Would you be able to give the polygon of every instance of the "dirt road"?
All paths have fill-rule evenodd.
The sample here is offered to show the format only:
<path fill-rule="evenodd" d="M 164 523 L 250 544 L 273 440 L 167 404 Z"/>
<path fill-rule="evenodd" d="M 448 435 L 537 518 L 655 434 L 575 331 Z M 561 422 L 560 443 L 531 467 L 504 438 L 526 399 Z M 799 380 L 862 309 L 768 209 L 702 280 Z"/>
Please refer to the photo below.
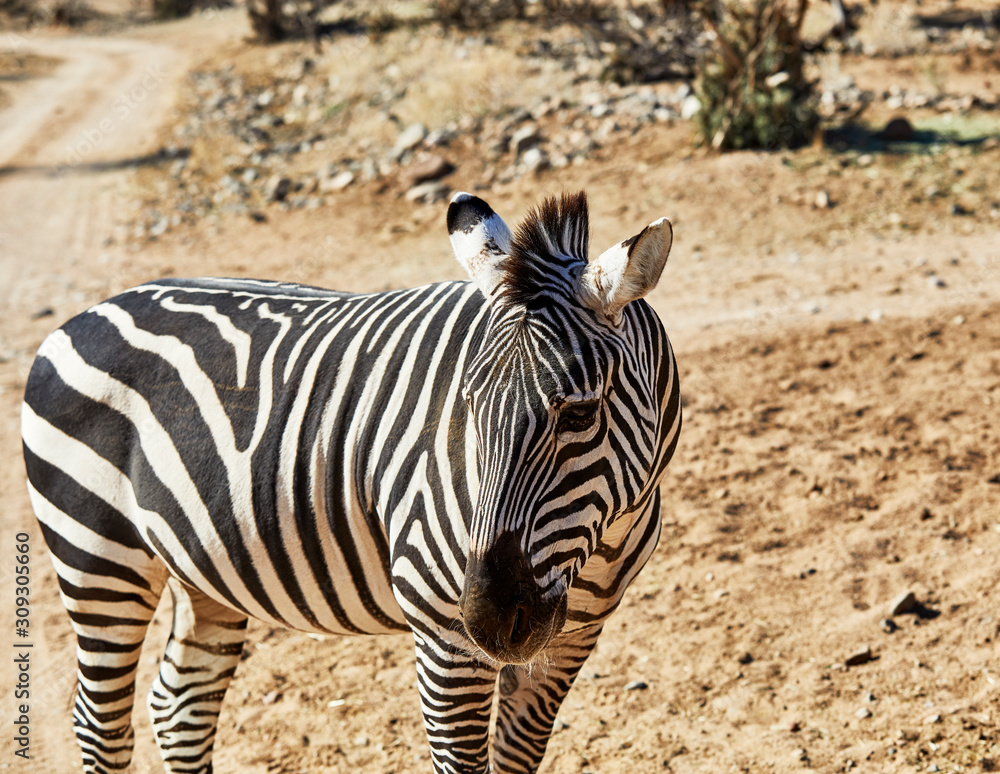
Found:
<path fill-rule="evenodd" d="M 176 98 L 176 89 L 186 71 L 187 55 L 170 46 L 136 39 L 32 36 L 12 36 L 5 42 L 60 62 L 50 74 L 18 85 L 0 128 L 0 306 L 3 318 L 0 352 L 4 380 L 0 384 L 0 451 L 3 461 L 0 483 L 5 501 L 0 527 L 7 550 L 0 558 L 3 600 L 13 601 L 12 546 L 14 533 L 26 528 L 31 537 L 32 598 L 31 641 L 31 760 L 22 771 L 69 772 L 78 760 L 66 714 L 72 690 L 73 649 L 65 628 L 65 617 L 52 593 L 54 578 L 39 535 L 29 518 L 17 430 L 19 394 L 37 341 L 74 305 L 79 308 L 112 280 L 114 268 L 127 258 L 121 249 L 106 244 L 122 211 L 128 209 L 130 180 L 136 166 L 157 149 L 156 133 Z M 0 618 L 6 648 L 14 640 L 13 604 L 4 604 Z M 14 701 L 5 688 L 0 713 L 4 729 L 13 727 Z M 12 733 L 0 734 L 0 761 L 22 763 L 12 755 Z M 11 659 L 0 662 L 0 685 L 11 686 L 14 675 Z"/>

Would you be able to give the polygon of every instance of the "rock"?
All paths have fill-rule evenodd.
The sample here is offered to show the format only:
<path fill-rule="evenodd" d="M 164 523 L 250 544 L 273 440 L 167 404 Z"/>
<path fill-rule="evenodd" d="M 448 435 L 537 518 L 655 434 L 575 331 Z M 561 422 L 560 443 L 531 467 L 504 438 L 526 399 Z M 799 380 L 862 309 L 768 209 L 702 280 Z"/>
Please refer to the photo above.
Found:
<path fill-rule="evenodd" d="M 408 151 L 412 150 L 423 142 L 428 133 L 427 127 L 420 123 L 414 123 L 409 126 L 399 135 L 393 149 L 394 156 L 398 158 Z"/>
<path fill-rule="evenodd" d="M 893 117 L 879 133 L 880 138 L 887 141 L 911 141 L 914 137 L 914 130 L 908 119 L 901 117 Z"/>
<path fill-rule="evenodd" d="M 450 187 L 446 184 L 439 181 L 429 181 L 413 187 L 406 192 L 404 196 L 407 201 L 428 204 L 440 202 L 448 198 L 450 191 Z"/>
<path fill-rule="evenodd" d="M 299 107 L 304 106 L 307 102 L 309 87 L 306 83 L 300 83 L 293 89 L 292 96 L 292 105 Z"/>
<path fill-rule="evenodd" d="M 508 149 L 517 155 L 537 144 L 541 139 L 541 135 L 539 127 L 533 123 L 526 123 L 514 132 L 508 144 Z"/>
<path fill-rule="evenodd" d="M 610 105 L 606 103 L 600 103 L 591 107 L 591 115 L 595 118 L 600 119 L 612 113 L 612 109 Z"/>
<path fill-rule="evenodd" d="M 897 596 L 890 604 L 889 612 L 890 616 L 897 616 L 917 611 L 919 604 L 915 595 L 912 591 L 906 591 Z"/>
<path fill-rule="evenodd" d="M 939 714 L 934 714 L 924 718 L 923 723 L 926 724 L 940 724 L 942 721 L 942 716 Z"/>
<path fill-rule="evenodd" d="M 455 137 L 455 133 L 445 129 L 434 129 L 424 139 L 425 146 L 440 147 L 444 147 L 449 145 Z"/>
<path fill-rule="evenodd" d="M 895 622 L 892 618 L 885 618 L 880 621 L 880 626 L 884 632 L 890 634 L 896 631 L 900 628 Z"/>
<path fill-rule="evenodd" d="M 844 662 L 845 666 L 849 667 L 862 665 L 870 662 L 875 659 L 869 646 L 856 651 L 846 658 Z"/>
<path fill-rule="evenodd" d="M 360 735 L 355 737 L 352 744 L 356 747 L 366 747 L 369 745 L 370 741 L 368 737 L 364 735 Z"/>
<path fill-rule="evenodd" d="M 320 191 L 326 193 L 340 191 L 351 185 L 355 179 L 355 174 L 349 170 L 344 170 L 336 174 L 320 181 Z"/>
<path fill-rule="evenodd" d="M 256 223 L 262 223 L 267 222 L 267 217 L 264 213 L 257 211 L 250 211 L 247 216 Z"/>
<path fill-rule="evenodd" d="M 948 210 L 950 215 L 955 216 L 965 216 L 974 214 L 975 213 L 959 203 L 955 202 L 955 203 L 950 204 Z"/>
<path fill-rule="evenodd" d="M 36 320 L 51 316 L 55 314 L 54 310 L 50 307 L 44 307 L 31 315 L 30 320 Z"/>
<path fill-rule="evenodd" d="M 701 109 L 701 103 L 696 95 L 690 94 L 683 99 L 680 104 L 680 115 L 683 120 L 691 120 Z"/>
<path fill-rule="evenodd" d="M 625 690 L 627 691 L 648 690 L 648 685 L 645 681 L 639 680 L 634 680 L 625 685 Z"/>
<path fill-rule="evenodd" d="M 873 692 L 869 691 L 865 693 L 863 698 L 865 702 L 870 703 L 874 703 L 878 701 L 877 697 L 875 696 Z"/>
<path fill-rule="evenodd" d="M 884 313 L 882 309 L 876 307 L 869 315 L 869 320 L 873 322 L 879 322 L 884 318 Z"/>
<path fill-rule="evenodd" d="M 816 194 L 814 205 L 815 209 L 829 209 L 832 205 L 832 204 L 828 191 L 822 190 Z"/>
<path fill-rule="evenodd" d="M 453 164 L 443 157 L 437 154 L 424 154 L 418 158 L 404 171 L 410 187 L 429 181 L 437 180 L 453 172 L 455 168 Z"/>
<path fill-rule="evenodd" d="M 861 720 L 867 719 L 872 717 L 872 712 L 867 708 L 863 707 L 858 709 L 855 713 L 855 717 Z"/>
<path fill-rule="evenodd" d="M 549 164 L 548 157 L 542 149 L 536 147 L 528 150 L 523 154 L 522 161 L 527 171 L 532 172 L 537 172 L 546 168 Z"/>
<path fill-rule="evenodd" d="M 748 652 L 746 652 L 737 658 L 738 663 L 742 665 L 748 665 L 754 661 L 754 657 Z"/>
<path fill-rule="evenodd" d="M 553 725 L 553 733 L 557 733 L 570 728 L 570 725 L 561 720 L 557 718 Z"/>
<path fill-rule="evenodd" d="M 290 191 L 292 186 L 292 182 L 290 178 L 276 174 L 269 179 L 265 187 L 265 196 L 268 201 L 277 202 L 284 201 Z"/>
<path fill-rule="evenodd" d="M 276 703 L 283 698 L 283 692 L 279 690 L 274 690 L 267 693 L 262 699 L 262 703 L 266 705 L 271 705 Z"/>
<path fill-rule="evenodd" d="M 947 285 L 946 281 L 942 278 L 936 275 L 932 275 L 927 278 L 928 286 L 935 289 L 945 288 Z"/>

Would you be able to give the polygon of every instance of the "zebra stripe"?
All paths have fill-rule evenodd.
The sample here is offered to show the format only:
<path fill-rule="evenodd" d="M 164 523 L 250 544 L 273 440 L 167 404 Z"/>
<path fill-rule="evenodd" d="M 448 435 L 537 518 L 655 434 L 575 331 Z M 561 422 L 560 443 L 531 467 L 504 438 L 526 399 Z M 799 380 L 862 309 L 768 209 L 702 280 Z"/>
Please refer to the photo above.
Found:
<path fill-rule="evenodd" d="M 135 288 L 88 310 L 45 339 L 29 377 L 21 418 L 29 492 L 60 581 L 60 591 L 78 639 L 79 682 L 74 717 L 86 772 L 124 771 L 131 761 L 133 683 L 142 640 L 165 586 L 175 602 L 172 631 L 148 704 L 166 772 L 209 772 L 218 714 L 239 660 L 248 618 L 327 635 L 411 632 L 416 645 L 418 685 L 435 772 L 535 771 L 542 758 L 556 712 L 607 619 L 657 543 L 660 525 L 658 485 L 680 431 L 679 387 L 671 346 L 653 310 L 640 299 L 655 284 L 670 247 L 669 223 L 658 221 L 588 263 L 587 203 L 582 194 L 545 202 L 512 232 L 484 201 L 462 193 L 450 204 L 448 222 L 456 255 L 473 280 L 359 295 L 264 280 L 163 280 Z M 487 733 L 496 693 L 500 697 L 491 756 Z"/>

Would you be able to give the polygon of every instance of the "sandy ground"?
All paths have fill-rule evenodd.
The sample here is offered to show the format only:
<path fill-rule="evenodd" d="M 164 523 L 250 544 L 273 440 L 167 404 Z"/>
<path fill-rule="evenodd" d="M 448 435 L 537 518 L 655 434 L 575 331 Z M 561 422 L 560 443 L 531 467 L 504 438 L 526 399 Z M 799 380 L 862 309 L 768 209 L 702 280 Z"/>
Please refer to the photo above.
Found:
<path fill-rule="evenodd" d="M 808 171 L 789 170 L 765 155 L 690 156 L 684 129 L 613 148 L 593 163 L 513 183 L 484 194 L 511 222 L 542 194 L 585 187 L 591 196 L 595 250 L 633 233 L 660 214 L 673 218 L 678 241 L 653 301 L 677 349 L 687 413 L 682 441 L 665 483 L 665 525 L 661 546 L 634 586 L 563 708 L 543 771 L 555 774 L 637 772 L 986 772 L 1000 770 L 1000 615 L 997 603 L 1000 538 L 1000 234 L 930 210 L 922 229 L 879 231 L 855 212 L 896 208 L 859 188 L 836 191 L 841 208 L 823 212 L 777 205 L 774 194 L 817 183 Z M 205 275 L 280 277 L 351 290 L 399 287 L 461 275 L 449 254 L 441 205 L 420 207 L 363 188 L 346 192 L 335 206 L 318 211 L 269 211 L 267 224 L 223 217 L 134 249 L 108 238 L 130 216 L 136 175 L 159 145 L 187 69 L 215 45 L 222 56 L 246 34 L 242 14 L 226 13 L 100 40 L 32 35 L 19 45 L 62 62 L 51 72 L 6 88 L 13 105 L 0 115 L 0 311 L 0 489 L 3 493 L 0 627 L 13 631 L 13 535 L 26 529 L 32 543 L 32 760 L 13 757 L 13 663 L 0 662 L 0 769 L 63 774 L 78 765 L 69 722 L 74 665 L 70 628 L 25 494 L 17 426 L 20 395 L 36 347 L 51 328 L 104 296 L 153 276 Z M 429 771 L 407 637 L 321 640 L 252 625 L 249 645 L 222 718 L 216 758 L 218 772 Z M 161 607 L 149 639 L 138 693 L 145 696 L 165 637 L 170 607 Z M 135 772 L 161 770 L 143 711 L 138 711 Z M 921 613 L 896 616 L 891 634 L 882 622 L 894 597 L 913 590 Z M 868 646 L 872 660 L 845 668 L 845 659 Z"/>

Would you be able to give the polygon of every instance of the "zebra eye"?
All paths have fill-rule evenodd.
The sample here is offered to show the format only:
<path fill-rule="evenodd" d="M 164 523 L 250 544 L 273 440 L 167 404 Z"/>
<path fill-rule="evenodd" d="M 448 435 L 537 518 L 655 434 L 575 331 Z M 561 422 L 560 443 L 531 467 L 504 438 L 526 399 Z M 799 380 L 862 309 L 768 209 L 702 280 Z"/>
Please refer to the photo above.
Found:
<path fill-rule="evenodd" d="M 592 426 L 597 416 L 599 405 L 598 400 L 568 403 L 561 408 L 558 424 L 558 432 L 583 432 Z"/>

